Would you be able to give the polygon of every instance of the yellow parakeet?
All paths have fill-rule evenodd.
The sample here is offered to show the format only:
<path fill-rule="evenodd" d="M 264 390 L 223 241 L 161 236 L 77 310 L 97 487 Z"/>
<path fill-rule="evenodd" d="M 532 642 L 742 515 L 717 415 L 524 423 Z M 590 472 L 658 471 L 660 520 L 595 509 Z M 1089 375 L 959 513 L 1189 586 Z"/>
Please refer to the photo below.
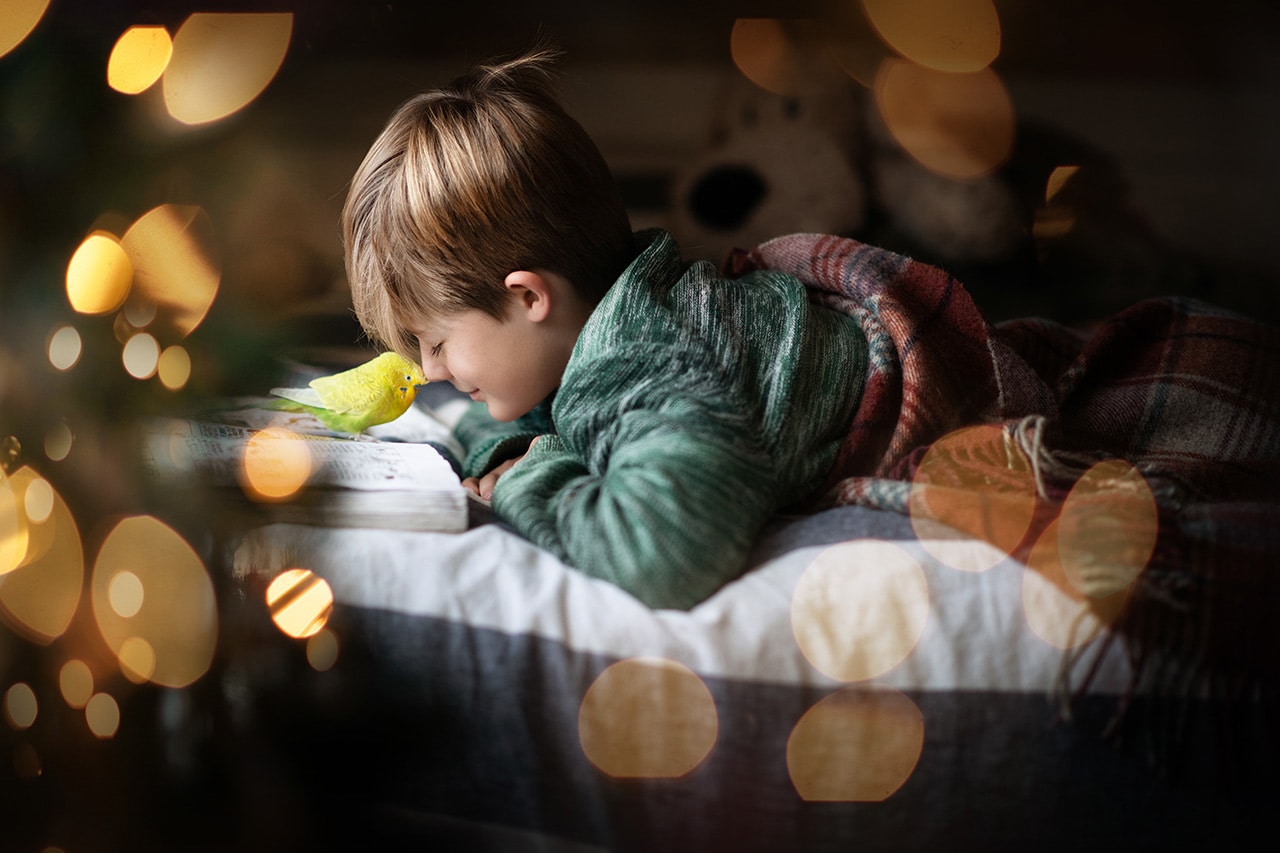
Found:
<path fill-rule="evenodd" d="M 428 383 L 420 366 L 393 352 L 384 352 L 364 364 L 339 373 L 313 379 L 306 388 L 272 388 L 269 393 L 281 398 L 272 408 L 311 414 L 333 431 L 357 434 L 372 426 L 392 421 L 404 413 L 414 401 L 418 388 Z"/>

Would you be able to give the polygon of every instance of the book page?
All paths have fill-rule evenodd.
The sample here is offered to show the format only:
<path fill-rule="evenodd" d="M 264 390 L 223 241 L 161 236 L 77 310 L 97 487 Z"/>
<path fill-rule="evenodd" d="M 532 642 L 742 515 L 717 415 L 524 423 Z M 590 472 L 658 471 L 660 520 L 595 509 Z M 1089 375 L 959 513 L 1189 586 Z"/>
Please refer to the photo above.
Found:
<path fill-rule="evenodd" d="M 393 490 L 436 491 L 461 489 L 460 481 L 450 465 L 436 449 L 426 444 L 350 439 L 294 432 L 289 440 L 301 442 L 308 452 L 311 465 L 307 485 L 364 490 Z M 260 431 L 246 426 L 180 419 L 170 419 L 154 423 L 146 438 L 143 456 L 144 465 L 151 473 L 161 476 L 201 471 L 219 484 L 236 483 L 246 454 L 258 454 L 254 464 L 271 464 L 271 443 L 250 441 Z"/>

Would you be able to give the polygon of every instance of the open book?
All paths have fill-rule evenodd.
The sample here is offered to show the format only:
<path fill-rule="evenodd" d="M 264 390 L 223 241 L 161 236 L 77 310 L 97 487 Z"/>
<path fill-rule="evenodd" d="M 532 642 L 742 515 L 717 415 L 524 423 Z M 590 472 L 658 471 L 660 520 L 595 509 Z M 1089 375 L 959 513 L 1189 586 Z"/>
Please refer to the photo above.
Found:
<path fill-rule="evenodd" d="M 202 419 L 174 418 L 154 420 L 147 429 L 142 450 L 143 469 L 159 480 L 170 482 L 196 481 L 232 489 L 252 502 L 266 520 L 339 527 L 368 527 L 454 532 L 468 529 L 470 492 L 463 488 L 455 471 L 437 448 L 425 440 L 432 435 L 432 425 L 415 422 L 415 414 L 398 432 L 412 434 L 423 441 L 385 440 L 368 434 L 352 437 L 333 434 L 311 416 L 254 409 L 251 399 L 242 407 Z M 409 409 L 419 417 L 428 417 L 418 409 Z"/>

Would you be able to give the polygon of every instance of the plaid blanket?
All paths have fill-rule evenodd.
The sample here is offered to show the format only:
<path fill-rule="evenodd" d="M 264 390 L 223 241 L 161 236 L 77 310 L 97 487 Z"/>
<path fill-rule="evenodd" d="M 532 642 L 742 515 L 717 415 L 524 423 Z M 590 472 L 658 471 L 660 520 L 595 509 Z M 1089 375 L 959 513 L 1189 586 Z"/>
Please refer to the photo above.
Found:
<path fill-rule="evenodd" d="M 731 255 L 724 266 L 730 276 L 763 267 L 791 273 L 810 286 L 812 299 L 856 318 L 870 343 L 870 363 L 863 396 L 823 497 L 826 504 L 861 503 L 906 512 L 920 460 L 939 439 L 973 424 L 997 424 L 1025 451 L 1035 478 L 1038 506 L 1033 523 L 1014 553 L 1023 558 L 1052 521 L 1080 476 L 1099 461 L 1120 458 L 1140 472 L 1156 501 L 1159 527 L 1154 546 L 1115 625 L 1131 644 L 1137 672 L 1164 672 L 1163 685 L 1186 684 L 1191 673 L 1237 690 L 1280 683 L 1280 634 L 1271 628 L 1280 589 L 1280 348 L 1280 329 L 1185 298 L 1148 300 L 1087 329 L 1073 329 L 1039 318 L 989 325 L 962 285 L 944 271 L 848 238 L 794 234 Z"/>

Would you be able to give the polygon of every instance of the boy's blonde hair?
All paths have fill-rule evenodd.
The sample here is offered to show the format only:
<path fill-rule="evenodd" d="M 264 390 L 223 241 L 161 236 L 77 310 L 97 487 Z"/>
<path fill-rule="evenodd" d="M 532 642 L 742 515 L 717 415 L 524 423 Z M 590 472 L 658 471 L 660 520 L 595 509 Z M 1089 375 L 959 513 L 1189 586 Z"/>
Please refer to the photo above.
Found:
<path fill-rule="evenodd" d="M 594 143 L 551 93 L 549 67 L 557 54 L 540 49 L 509 62 L 479 67 L 445 88 L 417 95 L 397 109 L 355 173 L 342 216 L 347 273 L 359 322 L 373 340 L 416 360 L 419 346 L 404 324 L 408 318 L 438 316 L 475 308 L 501 320 L 508 298 L 504 277 L 514 270 L 544 269 L 563 275 L 590 304 L 596 304 L 634 255 L 630 224 L 611 173 Z"/>

